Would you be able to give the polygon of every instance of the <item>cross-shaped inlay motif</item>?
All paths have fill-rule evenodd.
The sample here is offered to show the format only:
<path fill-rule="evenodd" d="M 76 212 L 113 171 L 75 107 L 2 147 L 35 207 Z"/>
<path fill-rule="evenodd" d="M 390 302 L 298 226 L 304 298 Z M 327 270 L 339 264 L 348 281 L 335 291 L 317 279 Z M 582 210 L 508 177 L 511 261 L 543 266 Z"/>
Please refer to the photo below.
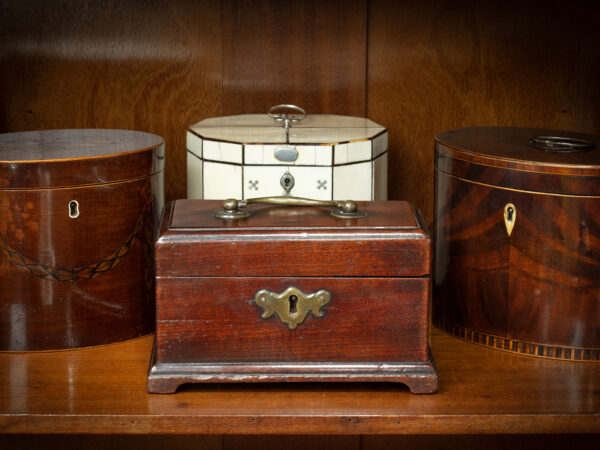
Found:
<path fill-rule="evenodd" d="M 258 186 L 259 180 L 249 180 L 249 189 L 252 190 L 258 190 Z"/>
<path fill-rule="evenodd" d="M 327 180 L 317 180 L 317 189 L 327 189 Z"/>

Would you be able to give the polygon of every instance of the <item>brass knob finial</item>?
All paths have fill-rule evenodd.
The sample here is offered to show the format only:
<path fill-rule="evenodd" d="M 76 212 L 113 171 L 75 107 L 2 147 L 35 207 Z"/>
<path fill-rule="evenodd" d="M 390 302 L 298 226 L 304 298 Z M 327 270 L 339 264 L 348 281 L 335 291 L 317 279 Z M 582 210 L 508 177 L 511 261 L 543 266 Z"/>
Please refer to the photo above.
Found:
<path fill-rule="evenodd" d="M 231 212 L 236 212 L 238 209 L 238 200 L 234 199 L 227 199 L 223 201 L 223 209 L 228 212 L 233 213 Z"/>
<path fill-rule="evenodd" d="M 344 213 L 354 213 L 357 211 L 357 207 L 356 202 L 355 202 L 351 200 L 345 200 L 345 201 L 341 203 L 340 208 Z"/>

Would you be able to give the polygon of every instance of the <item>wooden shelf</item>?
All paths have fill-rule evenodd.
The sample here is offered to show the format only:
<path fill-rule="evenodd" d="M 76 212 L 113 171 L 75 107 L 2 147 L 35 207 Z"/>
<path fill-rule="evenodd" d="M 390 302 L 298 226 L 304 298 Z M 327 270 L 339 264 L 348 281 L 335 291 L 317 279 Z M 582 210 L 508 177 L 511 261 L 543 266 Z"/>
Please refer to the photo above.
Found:
<path fill-rule="evenodd" d="M 548 433 L 600 433 L 600 363 L 573 363 L 516 355 L 477 346 L 446 335 L 433 328 L 431 344 L 439 375 L 439 393 L 432 395 L 413 395 L 404 386 L 386 383 L 282 384 L 222 384 L 185 386 L 173 395 L 146 394 L 146 375 L 152 342 L 151 336 L 124 343 L 78 350 L 35 353 L 0 353 L 0 433 L 103 433 L 288 434 L 379 434 Z"/>

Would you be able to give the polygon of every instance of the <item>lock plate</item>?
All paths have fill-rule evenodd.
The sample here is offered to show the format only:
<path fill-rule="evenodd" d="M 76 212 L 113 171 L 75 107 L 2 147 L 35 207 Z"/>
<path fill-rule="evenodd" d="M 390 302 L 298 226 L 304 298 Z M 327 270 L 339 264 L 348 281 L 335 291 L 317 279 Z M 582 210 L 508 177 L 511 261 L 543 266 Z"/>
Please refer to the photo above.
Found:
<path fill-rule="evenodd" d="M 326 290 L 320 290 L 308 295 L 294 287 L 290 287 L 280 294 L 266 290 L 261 290 L 256 293 L 254 297 L 254 303 L 263 309 L 262 318 L 266 319 L 276 314 L 282 322 L 287 324 L 289 329 L 295 329 L 306 317 L 310 311 L 317 317 L 323 317 L 324 313 L 319 309 L 330 302 L 331 298 L 331 293 Z"/>

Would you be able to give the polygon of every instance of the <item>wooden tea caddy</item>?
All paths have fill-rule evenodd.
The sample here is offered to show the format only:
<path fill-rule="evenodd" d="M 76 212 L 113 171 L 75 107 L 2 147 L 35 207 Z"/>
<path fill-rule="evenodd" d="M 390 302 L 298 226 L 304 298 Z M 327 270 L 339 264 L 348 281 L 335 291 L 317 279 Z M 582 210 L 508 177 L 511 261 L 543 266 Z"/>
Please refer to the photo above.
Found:
<path fill-rule="evenodd" d="M 179 200 L 167 206 L 156 247 L 156 289 L 157 299 L 156 338 L 148 376 L 148 391 L 152 393 L 170 393 L 183 383 L 208 382 L 323 381 L 392 381 L 406 384 L 413 393 L 431 393 L 437 391 L 437 376 L 429 346 L 429 318 L 431 240 L 419 214 L 406 202 L 336 202 L 277 197 L 236 201 Z M 249 214 L 242 207 L 260 200 L 276 204 L 251 205 Z M 290 208 L 288 202 L 302 206 Z M 334 206 L 332 212 L 323 206 Z"/>
<path fill-rule="evenodd" d="M 165 147 L 163 139 L 155 134 L 126 130 L 92 129 L 32 131 L 0 134 L 0 351 L 31 351 L 66 349 L 114 343 L 152 333 L 154 324 L 153 245 L 164 201 L 163 178 Z"/>
<path fill-rule="evenodd" d="M 435 258 L 433 308 L 433 323 L 453 335 L 478 344 L 506 351 L 546 358 L 575 361 L 600 361 L 600 136 L 553 130 L 505 127 L 474 127 L 447 131 L 436 136 L 436 173 Z"/>

